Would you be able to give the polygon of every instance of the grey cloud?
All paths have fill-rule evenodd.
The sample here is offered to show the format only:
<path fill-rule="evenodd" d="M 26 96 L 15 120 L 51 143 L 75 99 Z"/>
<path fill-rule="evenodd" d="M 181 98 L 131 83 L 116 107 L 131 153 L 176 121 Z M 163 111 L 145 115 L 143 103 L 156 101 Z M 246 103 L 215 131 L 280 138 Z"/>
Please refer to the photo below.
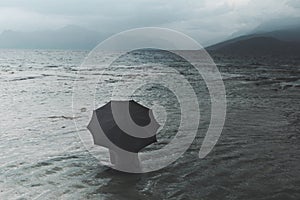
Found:
<path fill-rule="evenodd" d="M 300 8 L 300 1 L 298 0 L 291 0 L 287 2 L 288 5 L 295 8 Z"/>
<path fill-rule="evenodd" d="M 148 26 L 156 26 L 176 29 L 196 38 L 202 43 L 208 43 L 224 39 L 235 33 L 242 34 L 266 22 L 275 18 L 279 18 L 296 17 L 300 16 L 300 8 L 298 0 L 281 1 L 277 0 L 214 0 L 174 0 L 170 1 L 162 0 L 129 0 L 131 1 L 117 0 L 104 1 L 98 0 L 42 0 L 29 0 L 25 1 L 21 0 L 2 0 L 0 3 L 0 9 L 8 8 L 13 11 L 0 14 L 0 31 L 7 29 L 31 30 L 32 29 L 55 29 L 70 24 L 78 25 L 105 33 L 113 34 L 127 29 Z"/>

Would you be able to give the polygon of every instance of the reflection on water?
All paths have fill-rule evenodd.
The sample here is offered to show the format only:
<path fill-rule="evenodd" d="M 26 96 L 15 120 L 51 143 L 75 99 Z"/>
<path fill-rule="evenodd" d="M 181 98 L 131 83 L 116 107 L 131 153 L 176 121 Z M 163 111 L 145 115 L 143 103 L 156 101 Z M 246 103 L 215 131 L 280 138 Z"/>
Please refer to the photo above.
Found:
<path fill-rule="evenodd" d="M 0 152 L 0 199 L 110 199 L 300 199 L 299 163 L 300 159 L 299 91 L 300 67 L 296 65 L 287 66 L 258 64 L 249 66 L 246 61 L 236 64 L 219 61 L 218 66 L 223 76 L 227 94 L 228 108 L 225 126 L 220 139 L 211 153 L 201 161 L 198 157 L 199 149 L 210 118 L 210 101 L 204 85 L 201 81 L 198 86 L 200 98 L 201 121 L 197 137 L 187 152 L 176 162 L 161 170 L 145 174 L 130 174 L 122 173 L 100 165 L 96 159 L 86 151 L 76 132 L 72 118 L 71 101 L 73 81 L 79 68 L 79 64 L 87 52 L 74 51 L 11 50 L 6 51 L 0 50 L 0 107 L 1 111 Z M 175 114 L 173 120 L 167 119 L 167 123 L 171 123 L 169 132 L 165 129 L 159 136 L 159 142 L 148 149 L 157 149 L 168 143 L 175 133 L 177 120 Z M 90 115 L 85 104 L 76 110 L 83 115 Z M 79 80 L 89 81 L 90 73 L 84 71 Z M 161 92 L 160 98 L 166 102 L 170 100 L 167 93 Z M 176 103 L 169 106 L 170 112 L 176 112 Z M 109 74 L 106 82 L 113 84 L 112 78 Z M 85 132 L 86 128 L 78 131 Z"/>

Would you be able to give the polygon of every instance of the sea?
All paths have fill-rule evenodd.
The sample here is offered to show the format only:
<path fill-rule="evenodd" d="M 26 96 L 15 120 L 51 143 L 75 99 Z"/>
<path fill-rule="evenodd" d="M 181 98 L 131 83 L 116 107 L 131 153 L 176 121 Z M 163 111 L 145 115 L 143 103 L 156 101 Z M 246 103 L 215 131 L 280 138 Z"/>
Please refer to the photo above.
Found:
<path fill-rule="evenodd" d="M 0 49 L 0 199 L 102 199 L 113 200 L 204 199 L 261 199 L 296 200 L 300 198 L 300 64 L 291 62 L 273 62 L 265 60 L 227 58 L 220 56 L 212 56 L 224 83 L 226 94 L 226 117 L 222 132 L 215 146 L 208 155 L 200 159 L 199 152 L 210 123 L 212 100 L 205 82 L 186 60 L 181 59 L 168 52 L 151 50 L 133 51 L 110 63 L 104 58 L 113 58 L 115 54 L 111 52 L 103 52 L 104 57 L 100 58 L 91 66 L 85 63 L 90 52 L 82 50 L 58 50 Z M 143 152 L 161 149 L 173 139 L 180 128 L 182 116 L 181 104 L 190 102 L 193 96 L 180 87 L 186 80 L 190 83 L 197 98 L 201 115 L 195 138 L 189 148 L 173 162 L 159 170 L 140 174 L 125 173 L 113 169 L 105 164 L 108 160 L 107 150 L 103 149 L 94 151 L 89 139 L 90 134 L 86 127 L 91 116 L 92 111 L 109 101 L 113 97 L 112 90 L 116 94 L 122 92 L 124 98 L 131 98 L 144 105 L 153 109 L 154 114 L 161 126 L 157 134 L 158 142 L 146 147 Z M 138 89 L 131 93 L 124 80 L 140 80 Z M 176 86 L 178 94 L 165 86 L 160 85 L 156 78 L 159 74 L 168 84 Z M 196 118 L 195 107 L 191 107 L 187 112 L 190 119 Z M 174 69 L 185 81 L 173 78 Z M 152 77 L 154 82 L 148 84 Z"/>

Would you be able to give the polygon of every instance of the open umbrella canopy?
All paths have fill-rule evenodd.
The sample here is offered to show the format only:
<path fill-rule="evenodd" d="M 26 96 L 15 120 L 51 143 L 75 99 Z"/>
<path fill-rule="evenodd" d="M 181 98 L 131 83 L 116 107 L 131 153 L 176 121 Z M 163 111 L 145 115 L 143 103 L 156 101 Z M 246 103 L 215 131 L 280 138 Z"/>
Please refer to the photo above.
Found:
<path fill-rule="evenodd" d="M 131 152 L 136 153 L 145 147 L 157 141 L 156 137 L 156 133 L 160 125 L 157 122 L 154 118 L 152 110 L 132 100 L 127 101 L 111 101 L 99 108 L 93 111 L 93 115 L 91 120 L 87 127 L 91 133 L 94 140 L 94 144 L 101 146 L 106 147 L 112 150 L 118 151 L 118 148 L 127 151 Z"/>

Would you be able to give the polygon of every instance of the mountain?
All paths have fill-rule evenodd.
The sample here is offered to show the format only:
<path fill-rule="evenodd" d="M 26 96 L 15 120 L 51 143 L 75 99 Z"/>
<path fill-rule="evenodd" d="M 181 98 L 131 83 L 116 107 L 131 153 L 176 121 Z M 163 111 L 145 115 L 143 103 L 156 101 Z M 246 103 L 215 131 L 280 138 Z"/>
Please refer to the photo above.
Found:
<path fill-rule="evenodd" d="M 294 29 L 300 29 L 300 17 L 288 17 L 286 18 L 279 18 L 270 20 L 262 23 L 253 29 L 243 29 L 233 33 L 225 40 L 228 40 L 233 39 L 241 36 L 268 33 L 274 32 L 276 34 L 280 33 L 282 31 L 290 30 L 294 33 Z M 298 32 L 299 33 L 300 31 L 299 30 L 295 32 L 297 33 Z"/>
<path fill-rule="evenodd" d="M 0 35 L 0 48 L 25 48 L 58 49 L 90 49 L 92 48 L 105 38 L 105 35 L 95 31 L 89 30 L 78 26 L 70 25 L 60 29 L 43 31 L 26 32 L 10 31 L 11 30 L 3 31 Z"/>
<path fill-rule="evenodd" d="M 267 32 L 254 33 L 252 34 L 242 36 L 229 40 L 207 47 L 207 51 L 214 53 L 219 53 L 224 55 L 239 56 L 275 56 L 284 57 L 288 56 L 295 57 L 300 57 L 300 26 L 294 27 Z"/>

